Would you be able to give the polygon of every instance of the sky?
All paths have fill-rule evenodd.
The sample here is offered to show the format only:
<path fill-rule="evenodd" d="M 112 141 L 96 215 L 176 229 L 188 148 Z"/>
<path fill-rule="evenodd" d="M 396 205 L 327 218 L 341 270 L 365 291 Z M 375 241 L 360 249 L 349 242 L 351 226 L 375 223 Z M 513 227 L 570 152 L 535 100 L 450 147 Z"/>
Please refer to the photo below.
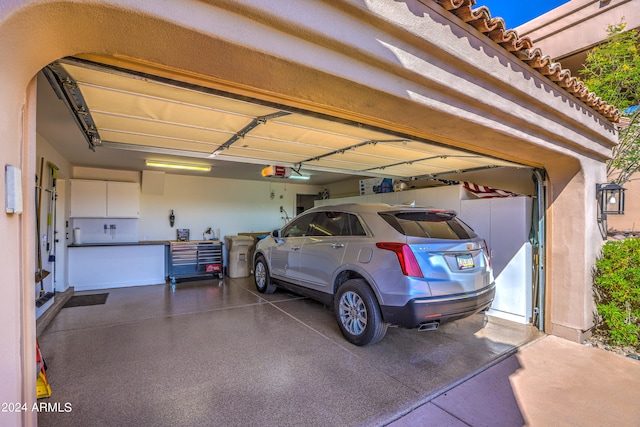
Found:
<path fill-rule="evenodd" d="M 476 0 L 476 4 L 474 8 L 481 6 L 488 6 L 492 17 L 501 17 L 505 22 L 506 29 L 512 29 L 545 13 L 561 5 L 569 2 L 569 0 L 541 0 L 527 1 L 505 0 Z"/>

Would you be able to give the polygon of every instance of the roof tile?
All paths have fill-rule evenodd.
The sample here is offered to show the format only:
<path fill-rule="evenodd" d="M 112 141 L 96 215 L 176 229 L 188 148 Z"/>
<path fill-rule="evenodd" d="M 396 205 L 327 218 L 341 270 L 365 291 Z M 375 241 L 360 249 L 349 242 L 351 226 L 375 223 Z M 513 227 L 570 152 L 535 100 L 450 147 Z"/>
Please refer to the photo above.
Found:
<path fill-rule="evenodd" d="M 433 0 L 438 4 L 465 22 L 471 25 L 479 31 L 550 80 L 576 97 L 604 116 L 611 122 L 616 123 L 620 122 L 620 110 L 607 103 L 587 88 L 583 82 L 571 74 L 570 70 L 564 69 L 559 62 L 555 62 L 548 55 L 544 55 L 540 49 L 533 46 L 532 40 L 527 37 L 520 37 L 515 30 L 507 29 L 503 19 L 497 17 L 492 19 L 490 11 L 485 5 L 474 9 L 475 0 Z"/>

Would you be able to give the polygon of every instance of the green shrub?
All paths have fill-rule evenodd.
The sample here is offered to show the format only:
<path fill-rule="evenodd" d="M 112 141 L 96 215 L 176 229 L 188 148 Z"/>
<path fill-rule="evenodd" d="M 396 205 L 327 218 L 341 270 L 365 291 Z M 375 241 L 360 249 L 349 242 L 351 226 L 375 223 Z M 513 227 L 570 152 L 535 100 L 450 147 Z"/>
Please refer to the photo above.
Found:
<path fill-rule="evenodd" d="M 607 242 L 603 247 L 601 257 L 597 260 L 594 278 L 594 295 L 597 308 L 596 325 L 596 333 L 607 337 L 610 345 L 632 346 L 638 349 L 640 340 L 640 238 L 630 238 L 624 240 Z"/>

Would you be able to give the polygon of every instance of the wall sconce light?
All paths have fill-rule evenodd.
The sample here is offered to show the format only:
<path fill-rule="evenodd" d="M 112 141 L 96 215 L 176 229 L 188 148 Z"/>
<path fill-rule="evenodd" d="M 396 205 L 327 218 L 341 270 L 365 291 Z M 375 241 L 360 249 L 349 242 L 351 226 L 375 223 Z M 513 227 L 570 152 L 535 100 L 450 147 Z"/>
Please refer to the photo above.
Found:
<path fill-rule="evenodd" d="M 596 184 L 596 196 L 598 200 L 599 209 L 601 215 L 612 214 L 616 214 L 620 215 L 624 214 L 625 189 L 619 185 L 613 182 L 606 184 Z"/>

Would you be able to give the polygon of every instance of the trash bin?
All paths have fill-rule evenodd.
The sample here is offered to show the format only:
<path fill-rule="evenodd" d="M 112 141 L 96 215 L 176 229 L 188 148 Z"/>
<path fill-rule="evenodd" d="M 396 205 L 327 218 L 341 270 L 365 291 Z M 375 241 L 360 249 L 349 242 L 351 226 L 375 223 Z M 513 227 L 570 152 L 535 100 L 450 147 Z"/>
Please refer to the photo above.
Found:
<path fill-rule="evenodd" d="M 228 273 L 229 277 L 234 278 L 248 277 L 250 275 L 251 263 L 251 259 L 249 259 L 249 253 L 254 244 L 253 242 L 253 238 L 249 236 L 226 236 L 228 251 Z"/>

